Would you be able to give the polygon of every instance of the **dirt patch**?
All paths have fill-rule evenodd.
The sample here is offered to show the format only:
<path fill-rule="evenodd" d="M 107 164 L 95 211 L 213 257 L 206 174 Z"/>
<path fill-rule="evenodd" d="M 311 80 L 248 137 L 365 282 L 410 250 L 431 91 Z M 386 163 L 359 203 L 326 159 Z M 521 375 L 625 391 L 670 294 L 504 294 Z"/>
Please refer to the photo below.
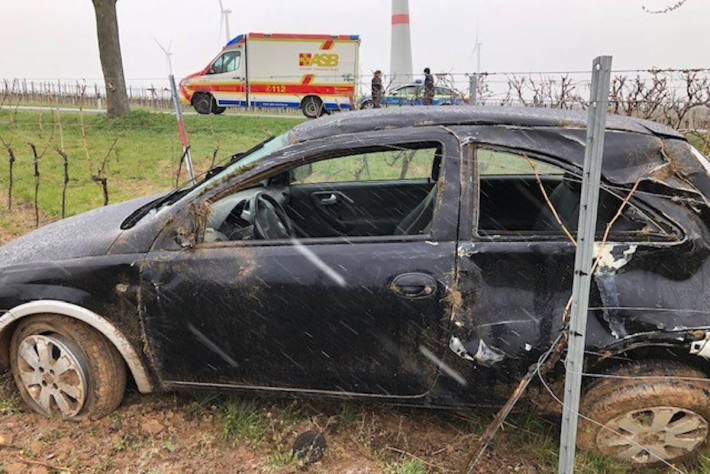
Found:
<path fill-rule="evenodd" d="M 0 470 L 21 472 L 84 471 L 179 472 L 270 472 L 359 473 L 404 472 L 396 469 L 404 462 L 411 461 L 428 472 L 459 472 L 478 439 L 479 428 L 487 419 L 425 410 L 409 410 L 342 402 L 276 401 L 208 395 L 171 394 L 146 396 L 130 391 L 116 412 L 100 420 L 75 422 L 44 418 L 28 411 L 14 396 L 14 388 L 8 374 L 0 375 L 0 400 L 7 400 L 0 408 L 0 424 L 3 428 L 0 446 Z M 231 400 L 248 400 L 249 407 L 266 420 L 262 435 L 256 441 L 237 436 L 224 437 L 226 411 L 223 407 Z M 512 449 L 504 434 L 499 444 L 491 450 L 477 472 L 545 472 L 539 461 L 527 459 L 519 449 Z M 310 466 L 300 466 L 289 454 L 292 443 L 299 434 L 310 429 L 320 430 L 328 441 L 324 459 Z"/>
<path fill-rule="evenodd" d="M 35 214 L 34 207 L 27 203 L 13 200 L 12 210 L 8 211 L 6 188 L 0 188 L 4 193 L 0 199 L 0 246 L 17 237 L 35 229 Z M 46 225 L 54 220 L 40 210 L 39 215 L 39 226 Z"/>

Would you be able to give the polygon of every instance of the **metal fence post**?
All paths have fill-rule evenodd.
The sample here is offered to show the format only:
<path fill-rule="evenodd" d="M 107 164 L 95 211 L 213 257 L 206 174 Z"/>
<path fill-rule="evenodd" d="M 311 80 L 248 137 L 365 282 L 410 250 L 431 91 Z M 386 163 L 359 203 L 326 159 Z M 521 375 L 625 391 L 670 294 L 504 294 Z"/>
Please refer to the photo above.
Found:
<path fill-rule="evenodd" d="M 478 74 L 479 73 L 472 73 L 469 78 L 469 95 L 470 101 L 469 101 L 471 105 L 476 105 L 477 101 Z"/>
<path fill-rule="evenodd" d="M 196 183 L 189 145 L 184 125 L 184 122 L 174 76 L 171 69 L 168 77 L 171 89 L 172 100 L 177 121 L 180 141 L 183 147 L 183 157 L 185 161 L 187 171 L 190 181 L 193 185 Z"/>
<path fill-rule="evenodd" d="M 179 137 L 183 150 L 183 154 L 180 161 L 185 160 L 186 167 L 189 178 L 191 184 L 196 184 L 192 160 L 190 151 L 190 147 L 186 132 L 178 93 L 172 69 L 171 56 L 172 54 L 169 49 L 164 48 L 157 40 L 155 40 L 158 45 L 165 55 L 169 73 L 168 77 L 170 88 L 172 101 L 178 127 Z M 154 95 L 155 88 L 151 85 Z"/>
<path fill-rule="evenodd" d="M 592 78 L 588 116 L 584 166 L 577 239 L 577 248 L 575 258 L 567 356 L 565 364 L 566 368 L 558 470 L 560 474 L 570 474 L 574 471 L 575 450 L 582 370 L 583 364 L 587 318 L 593 258 L 601 170 L 612 58 L 611 56 L 600 56 L 593 60 Z"/>

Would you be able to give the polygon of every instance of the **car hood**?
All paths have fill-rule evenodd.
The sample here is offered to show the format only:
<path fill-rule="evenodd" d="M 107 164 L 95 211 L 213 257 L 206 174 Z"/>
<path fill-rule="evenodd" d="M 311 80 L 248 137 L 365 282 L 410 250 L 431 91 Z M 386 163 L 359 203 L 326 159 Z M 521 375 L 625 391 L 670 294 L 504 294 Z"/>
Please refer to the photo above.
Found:
<path fill-rule="evenodd" d="M 5 267 L 23 264 L 62 260 L 91 256 L 105 255 L 121 232 L 120 226 L 122 222 L 133 210 L 157 198 L 155 196 L 148 196 L 98 208 L 45 226 L 18 238 L 0 248 L 0 267 Z"/>

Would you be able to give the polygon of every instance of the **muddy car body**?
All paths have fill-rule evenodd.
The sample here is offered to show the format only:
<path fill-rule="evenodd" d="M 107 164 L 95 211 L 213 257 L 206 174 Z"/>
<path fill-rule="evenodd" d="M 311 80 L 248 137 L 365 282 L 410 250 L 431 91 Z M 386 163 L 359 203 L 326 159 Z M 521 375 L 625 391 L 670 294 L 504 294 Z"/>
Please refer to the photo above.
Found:
<path fill-rule="evenodd" d="M 586 114 L 564 111 L 472 107 L 412 108 L 384 111 L 367 111 L 311 121 L 240 156 L 199 184 L 171 194 L 120 203 L 54 223 L 0 247 L 0 361 L 11 368 L 23 398 L 38 412 L 92 417 L 104 415 L 120 403 L 122 363 L 141 392 L 182 389 L 229 389 L 304 396 L 361 398 L 428 407 L 498 406 L 529 367 L 548 349 L 562 328 L 562 314 L 570 296 L 575 248 L 561 227 L 574 234 L 579 202 L 579 180 L 584 154 Z M 710 355 L 709 228 L 710 164 L 679 133 L 652 122 L 610 116 L 607 123 L 598 229 L 600 263 L 595 270 L 586 338 L 588 374 L 617 374 L 614 396 L 629 396 L 614 403 L 627 411 L 606 416 L 600 406 L 609 402 L 608 380 L 589 379 L 582 408 L 606 425 L 658 404 L 675 407 L 666 424 L 685 422 L 684 441 L 653 450 L 620 450 L 596 431 L 581 440 L 582 445 L 641 464 L 691 455 L 705 444 L 710 416 L 709 392 L 702 382 Z M 645 399 L 635 375 L 687 376 L 695 381 L 674 381 L 663 401 Z M 70 381 L 43 375 L 65 355 L 76 373 Z M 91 334 L 92 349 L 85 349 L 75 331 Z M 553 390 L 562 371 L 547 374 Z M 41 351 L 47 345 L 54 348 L 42 363 Z M 63 397 L 70 407 L 64 411 L 56 399 Z M 73 398 L 61 389 L 73 383 Z"/>

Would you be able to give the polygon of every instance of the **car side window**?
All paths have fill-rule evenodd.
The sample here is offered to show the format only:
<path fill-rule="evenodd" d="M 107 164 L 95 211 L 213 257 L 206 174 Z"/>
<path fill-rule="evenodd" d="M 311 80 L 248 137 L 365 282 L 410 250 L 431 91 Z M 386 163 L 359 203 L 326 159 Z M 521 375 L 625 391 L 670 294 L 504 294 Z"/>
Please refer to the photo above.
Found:
<path fill-rule="evenodd" d="M 401 180 L 426 179 L 432 177 L 432 170 L 437 151 L 436 147 L 431 147 L 414 149 L 395 147 L 391 149 L 376 150 L 324 160 L 297 168 L 293 172 L 293 179 L 292 184 L 301 184 Z"/>
<path fill-rule="evenodd" d="M 435 94 L 438 95 L 443 95 L 448 96 L 453 95 L 453 91 L 449 89 L 441 87 L 436 87 L 435 90 Z"/>
<path fill-rule="evenodd" d="M 416 95 L 417 91 L 417 87 L 415 86 L 407 86 L 399 89 L 397 89 L 397 95 L 404 96 L 412 96 Z"/>
<path fill-rule="evenodd" d="M 231 51 L 223 54 L 218 58 L 214 61 L 211 67 L 211 73 L 217 74 L 236 71 L 239 68 L 241 59 L 241 51 Z"/>
<path fill-rule="evenodd" d="M 203 241 L 209 243 L 224 241 L 351 237 L 364 237 L 429 235 L 435 213 L 444 151 L 443 144 L 436 142 L 421 142 L 399 145 L 376 145 L 361 149 L 339 150 L 326 155 L 304 157 L 289 168 L 280 168 L 275 173 L 249 188 L 238 188 L 210 203 Z"/>
<path fill-rule="evenodd" d="M 576 232 L 578 224 L 582 176 L 549 161 L 530 157 L 526 153 L 480 148 L 475 151 L 479 180 L 478 221 L 477 230 L 480 235 L 513 234 L 564 234 L 560 221 L 570 233 Z M 613 222 L 612 233 L 621 232 L 639 237 L 666 234 L 659 226 L 634 204 L 633 200 L 623 207 L 621 215 Z M 601 235 L 620 209 L 626 193 L 623 189 L 618 195 L 602 187 L 599 198 L 597 221 L 597 233 Z"/>

